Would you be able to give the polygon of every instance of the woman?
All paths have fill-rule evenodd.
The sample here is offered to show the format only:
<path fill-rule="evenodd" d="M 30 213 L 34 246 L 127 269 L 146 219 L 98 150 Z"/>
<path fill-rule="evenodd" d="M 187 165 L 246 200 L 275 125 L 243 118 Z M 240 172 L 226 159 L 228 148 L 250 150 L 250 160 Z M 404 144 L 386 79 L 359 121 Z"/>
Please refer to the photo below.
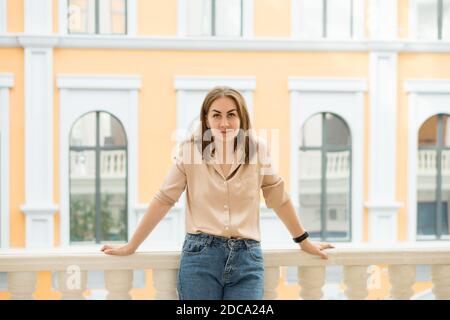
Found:
<path fill-rule="evenodd" d="M 205 98 L 200 113 L 201 126 L 189 139 L 180 144 L 174 163 L 161 187 L 152 200 L 147 211 L 129 243 L 120 247 L 103 246 L 102 251 L 107 254 L 116 255 L 128 255 L 133 253 L 179 198 L 186 188 L 186 236 L 182 250 L 177 288 L 180 299 L 213 299 L 218 300 L 263 299 L 264 265 L 260 242 L 259 209 L 261 188 L 268 208 L 273 208 L 303 251 L 327 259 L 327 254 L 321 250 L 334 247 L 330 244 L 314 244 L 309 241 L 307 232 L 302 227 L 284 185 L 283 179 L 274 172 L 266 142 L 252 134 L 248 112 L 244 98 L 238 91 L 221 85 L 212 89 Z"/>

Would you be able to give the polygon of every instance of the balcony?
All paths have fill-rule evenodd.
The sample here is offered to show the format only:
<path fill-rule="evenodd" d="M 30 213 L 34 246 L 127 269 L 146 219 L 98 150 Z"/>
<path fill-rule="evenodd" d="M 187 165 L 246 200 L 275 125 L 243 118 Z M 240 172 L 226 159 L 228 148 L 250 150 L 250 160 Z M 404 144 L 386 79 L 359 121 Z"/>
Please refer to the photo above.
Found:
<path fill-rule="evenodd" d="M 323 299 L 323 289 L 326 284 L 326 268 L 339 265 L 342 269 L 342 285 L 346 299 L 369 299 L 369 289 L 380 275 L 373 274 L 374 266 L 386 266 L 387 272 L 386 276 L 390 285 L 388 293 L 383 299 L 411 299 L 414 293 L 413 286 L 416 281 L 416 267 L 421 264 L 430 266 L 432 292 L 435 299 L 450 299 L 450 245 L 444 244 L 395 244 L 388 248 L 362 244 L 355 245 L 341 244 L 335 249 L 328 251 L 330 259 L 324 260 L 297 250 L 264 250 L 265 270 L 265 299 L 277 299 L 279 290 L 280 268 L 288 266 L 297 268 L 298 295 L 293 299 Z M 106 299 L 132 299 L 130 292 L 133 288 L 133 270 L 152 270 L 152 278 L 153 294 L 144 299 L 177 299 L 176 284 L 180 252 L 139 252 L 127 257 L 106 256 L 97 249 L 69 248 L 68 249 L 36 250 L 31 251 L 19 249 L 4 250 L 0 252 L 0 272 L 7 272 L 7 288 L 9 299 L 35 299 L 37 272 L 48 271 L 56 275 L 60 299 L 85 299 L 87 279 L 87 271 L 96 270 L 104 270 L 104 281 L 107 294 Z"/>

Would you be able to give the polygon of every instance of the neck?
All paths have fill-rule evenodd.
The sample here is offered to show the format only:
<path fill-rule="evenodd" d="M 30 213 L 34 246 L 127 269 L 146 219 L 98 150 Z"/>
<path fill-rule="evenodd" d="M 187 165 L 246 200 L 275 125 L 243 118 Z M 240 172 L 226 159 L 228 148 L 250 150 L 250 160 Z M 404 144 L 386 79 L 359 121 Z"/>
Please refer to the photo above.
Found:
<path fill-rule="evenodd" d="M 216 149 L 217 159 L 221 161 L 224 164 L 231 164 L 234 160 L 234 145 L 233 141 L 223 141 L 225 142 L 216 144 Z"/>

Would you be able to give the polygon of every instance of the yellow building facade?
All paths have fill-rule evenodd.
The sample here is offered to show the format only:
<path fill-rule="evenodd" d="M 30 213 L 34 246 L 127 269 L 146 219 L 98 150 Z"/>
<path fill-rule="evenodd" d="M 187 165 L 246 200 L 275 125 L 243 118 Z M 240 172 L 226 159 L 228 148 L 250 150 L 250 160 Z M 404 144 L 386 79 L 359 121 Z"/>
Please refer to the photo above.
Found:
<path fill-rule="evenodd" d="M 198 115 L 202 98 L 215 85 L 229 85 L 241 90 L 247 101 L 255 130 L 268 133 L 276 143 L 280 175 L 285 179 L 294 204 L 305 226 L 317 239 L 345 244 L 411 242 L 427 241 L 431 244 L 449 240 L 447 199 L 450 193 L 447 183 L 446 123 L 450 108 L 450 5 L 447 1 L 397 0 L 310 1 L 304 0 L 198 0 L 76 0 L 0 0 L 0 81 L 1 187 L 0 248 L 62 248 L 70 246 L 94 246 L 104 242 L 123 241 L 130 237 L 151 198 L 161 184 L 171 164 L 170 156 L 179 132 L 185 132 Z M 184 234 L 183 202 L 182 198 L 143 245 L 144 250 L 178 249 Z M 268 248 L 291 248 L 290 235 L 272 211 L 267 210 L 261 202 L 262 243 Z M 49 290 L 50 275 L 41 274 L 42 299 L 55 297 Z M 78 205 L 90 204 L 91 216 L 76 216 L 75 198 Z M 109 226 L 101 227 L 103 210 L 117 211 Z M 111 195 L 110 202 L 103 203 L 102 192 Z"/>

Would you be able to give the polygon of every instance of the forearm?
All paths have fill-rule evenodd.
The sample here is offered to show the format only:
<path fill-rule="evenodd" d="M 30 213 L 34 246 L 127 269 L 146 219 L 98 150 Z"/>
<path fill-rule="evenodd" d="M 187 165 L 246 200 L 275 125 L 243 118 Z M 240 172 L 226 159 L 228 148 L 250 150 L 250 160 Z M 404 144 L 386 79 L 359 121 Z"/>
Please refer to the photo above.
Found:
<path fill-rule="evenodd" d="M 302 235 L 305 231 L 301 224 L 301 223 L 296 213 L 291 200 L 286 202 L 286 203 L 279 207 L 274 209 L 274 210 L 278 216 L 282 221 L 289 231 L 292 237 L 294 238 Z"/>
<path fill-rule="evenodd" d="M 153 198 L 133 235 L 128 244 L 134 252 L 138 248 L 140 244 L 144 241 L 151 232 L 167 213 L 171 207 L 170 205 L 165 205 L 156 199 Z"/>

